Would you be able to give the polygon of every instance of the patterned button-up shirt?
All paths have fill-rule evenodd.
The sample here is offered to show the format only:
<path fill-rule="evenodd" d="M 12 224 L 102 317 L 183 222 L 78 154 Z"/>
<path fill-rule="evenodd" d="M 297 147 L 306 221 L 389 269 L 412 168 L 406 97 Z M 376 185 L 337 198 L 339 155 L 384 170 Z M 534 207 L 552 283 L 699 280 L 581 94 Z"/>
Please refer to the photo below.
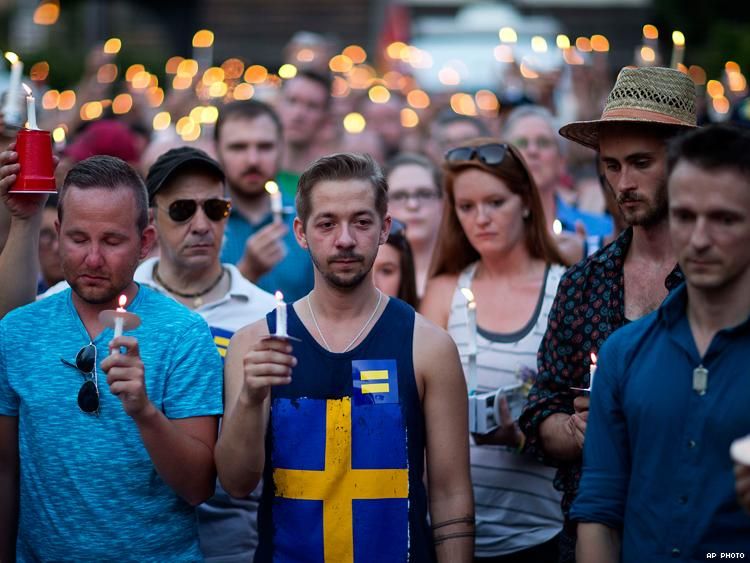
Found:
<path fill-rule="evenodd" d="M 562 508 L 566 519 L 577 490 L 581 474 L 581 459 L 571 462 L 565 462 L 549 457 L 542 449 L 539 434 L 540 425 L 549 416 L 556 413 L 574 414 L 573 401 L 578 394 L 571 387 L 587 387 L 589 382 L 590 354 L 599 350 L 610 334 L 627 322 L 625 315 L 624 284 L 624 262 L 632 240 L 632 228 L 627 228 L 611 243 L 593 255 L 570 268 L 562 278 L 549 316 L 548 327 L 538 352 L 538 374 L 520 419 L 520 425 L 527 439 L 525 451 L 532 453 L 548 464 L 558 467 L 554 486 L 563 492 Z M 676 265 L 665 281 L 665 286 L 670 291 L 685 279 Z"/>

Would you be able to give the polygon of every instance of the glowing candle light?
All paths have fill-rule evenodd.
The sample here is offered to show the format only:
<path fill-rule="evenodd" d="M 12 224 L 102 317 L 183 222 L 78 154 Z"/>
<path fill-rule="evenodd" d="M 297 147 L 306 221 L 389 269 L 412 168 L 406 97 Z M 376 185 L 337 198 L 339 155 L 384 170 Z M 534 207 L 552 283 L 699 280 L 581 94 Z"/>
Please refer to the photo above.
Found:
<path fill-rule="evenodd" d="M 685 37 L 683 33 L 679 31 L 675 31 L 672 33 L 673 47 L 670 67 L 677 69 L 678 65 L 683 63 L 685 47 Z"/>
<path fill-rule="evenodd" d="M 559 235 L 562 233 L 563 227 L 561 222 L 558 218 L 553 221 L 553 227 L 552 227 L 554 235 Z"/>
<path fill-rule="evenodd" d="M 124 316 L 120 314 L 117 314 L 114 319 L 114 338 L 117 338 L 122 335 L 123 331 L 124 323 Z M 117 313 L 126 313 L 125 306 L 127 302 L 127 298 L 125 294 L 121 294 L 118 300 L 119 307 L 116 310 Z"/>
<path fill-rule="evenodd" d="M 266 192 L 269 194 L 271 202 L 271 209 L 273 216 L 274 223 L 282 223 L 282 196 L 277 183 L 271 180 L 266 182 L 265 187 Z"/>
<path fill-rule="evenodd" d="M 591 362 L 589 369 L 590 378 L 589 383 L 589 390 L 593 389 L 593 384 L 594 378 L 597 368 L 597 355 L 593 352 L 590 354 Z"/>
<path fill-rule="evenodd" d="M 468 387 L 469 395 L 475 394 L 477 385 L 477 355 L 478 351 L 477 336 L 476 303 L 473 292 L 467 287 L 460 288 L 462 294 L 467 301 L 468 348 L 467 354 L 468 354 L 469 371 L 468 378 Z"/>
<path fill-rule="evenodd" d="M 282 291 L 276 291 L 275 296 L 277 304 L 276 307 L 276 329 L 275 336 L 284 337 L 288 336 L 287 331 L 287 306 L 284 301 L 284 297 Z"/>
<path fill-rule="evenodd" d="M 27 84 L 22 84 L 23 87 L 26 93 L 27 117 L 28 129 L 33 130 L 38 130 L 35 106 L 35 100 L 33 96 L 31 88 Z"/>
<path fill-rule="evenodd" d="M 11 69 L 8 89 L 6 92 L 6 97 L 3 111 L 5 122 L 11 125 L 21 125 L 21 119 L 18 95 L 21 84 L 21 79 L 24 67 L 23 63 L 15 53 L 11 52 L 6 52 L 5 57 L 11 64 Z"/>

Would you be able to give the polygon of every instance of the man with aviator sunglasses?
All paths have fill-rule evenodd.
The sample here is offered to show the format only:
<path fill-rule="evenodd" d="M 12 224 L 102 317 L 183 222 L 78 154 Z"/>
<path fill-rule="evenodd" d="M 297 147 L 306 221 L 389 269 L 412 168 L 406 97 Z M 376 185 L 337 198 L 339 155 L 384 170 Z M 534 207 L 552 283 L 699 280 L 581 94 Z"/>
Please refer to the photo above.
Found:
<path fill-rule="evenodd" d="M 215 478 L 213 451 L 222 404 L 221 362 L 204 319 L 133 279 L 134 270 L 153 244 L 155 233 L 148 220 L 148 195 L 142 180 L 130 166 L 114 157 L 98 156 L 80 162 L 69 172 L 60 191 L 57 223 L 63 272 L 71 288 L 10 312 L 0 323 L 0 560 L 67 560 L 127 558 L 135 560 L 196 560 L 201 559 L 194 508 L 213 494 Z M 127 297 L 127 310 L 141 317 L 141 326 L 118 337 L 98 318 L 101 311 L 116 308 L 119 295 Z M 5 152 L 0 157 L 0 192 L 14 182 L 18 167 Z M 33 244 L 26 256 L 31 260 Z"/>
<path fill-rule="evenodd" d="M 208 323 L 220 354 L 224 357 L 231 336 L 240 328 L 261 318 L 275 307 L 275 297 L 244 278 L 236 266 L 220 261 L 221 246 L 231 205 L 228 198 L 224 172 L 218 163 L 202 151 L 188 146 L 171 150 L 160 156 L 150 169 L 146 179 L 154 226 L 158 232 L 161 257 L 147 259 L 136 269 L 135 280 L 164 293 L 200 314 Z M 215 495 L 197 508 L 201 551 L 206 561 L 220 560 L 224 563 L 252 560 L 257 543 L 257 509 L 261 488 L 244 499 L 231 498 L 217 482 Z"/>

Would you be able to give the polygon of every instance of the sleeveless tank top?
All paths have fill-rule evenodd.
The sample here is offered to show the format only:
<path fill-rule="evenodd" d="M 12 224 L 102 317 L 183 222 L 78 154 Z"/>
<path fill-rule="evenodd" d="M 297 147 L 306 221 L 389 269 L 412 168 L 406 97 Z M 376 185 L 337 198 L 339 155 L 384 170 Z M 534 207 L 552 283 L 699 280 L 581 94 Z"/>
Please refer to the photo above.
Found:
<path fill-rule="evenodd" d="M 358 346 L 345 353 L 332 353 L 323 348 L 309 333 L 292 307 L 288 307 L 288 333 L 302 341 L 291 341 L 297 361 L 290 384 L 273 388 L 266 440 L 266 462 L 259 514 L 259 542 L 255 562 L 297 561 L 342 563 L 363 562 L 434 561 L 435 555 L 427 519 L 427 501 L 423 483 L 425 436 L 423 411 L 415 379 L 413 361 L 414 309 L 401 301 L 391 298 L 370 332 Z M 275 331 L 275 313 L 266 316 L 270 332 Z"/>
<path fill-rule="evenodd" d="M 496 445 L 477 445 L 471 437 L 470 442 L 471 476 L 475 501 L 476 533 L 475 552 L 476 557 L 494 557 L 506 555 L 541 544 L 555 536 L 561 529 L 560 493 L 553 488 L 555 469 L 543 465 L 530 456 L 517 453 L 514 448 Z M 531 380 L 535 376 L 537 351 L 546 329 L 548 317 L 564 267 L 551 265 L 545 273 L 545 278 L 534 313 L 524 328 L 512 334 L 496 334 L 477 327 L 477 393 L 495 391 L 500 387 L 525 382 L 530 388 Z M 448 330 L 458 347 L 465 373 L 468 373 L 468 355 L 469 333 L 466 310 L 467 302 L 460 291 L 461 287 L 470 287 L 478 264 L 474 262 L 460 274 L 452 301 L 448 324 Z"/>

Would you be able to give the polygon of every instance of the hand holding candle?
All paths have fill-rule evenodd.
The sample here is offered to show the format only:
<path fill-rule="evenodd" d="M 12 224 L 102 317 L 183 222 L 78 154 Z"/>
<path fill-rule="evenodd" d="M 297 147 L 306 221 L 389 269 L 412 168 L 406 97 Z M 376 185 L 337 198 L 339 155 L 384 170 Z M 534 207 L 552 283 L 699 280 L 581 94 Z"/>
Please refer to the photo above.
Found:
<path fill-rule="evenodd" d="M 128 312 L 125 308 L 127 302 L 127 298 L 125 294 L 121 294 L 118 300 L 119 305 L 116 310 L 108 310 L 102 311 L 99 315 L 99 320 L 106 326 L 112 327 L 114 332 L 113 339 L 115 339 L 122 335 L 124 330 L 132 330 L 138 328 L 141 323 L 140 317 L 133 313 Z M 118 353 L 117 351 L 112 353 Z"/>

